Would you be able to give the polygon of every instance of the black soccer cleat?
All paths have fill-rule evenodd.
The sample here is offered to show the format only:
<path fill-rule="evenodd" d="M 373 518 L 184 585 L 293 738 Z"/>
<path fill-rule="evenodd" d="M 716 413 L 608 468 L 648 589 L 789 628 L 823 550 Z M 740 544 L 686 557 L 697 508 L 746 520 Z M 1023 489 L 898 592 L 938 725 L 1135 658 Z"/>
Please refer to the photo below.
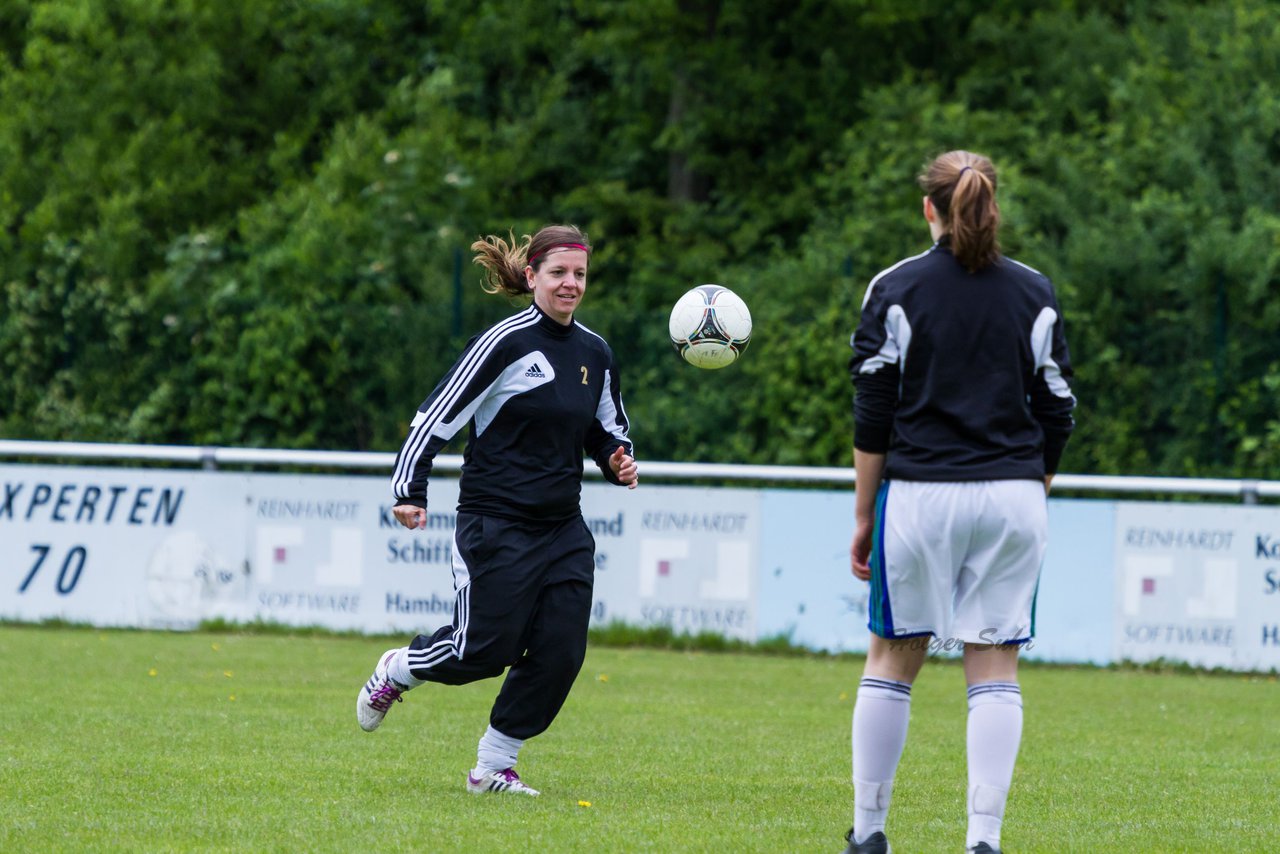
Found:
<path fill-rule="evenodd" d="M 855 842 L 853 836 L 853 828 L 850 829 L 845 837 L 849 844 L 842 854 L 891 854 L 891 849 L 884 833 L 880 831 L 873 832 L 867 839 L 860 843 Z"/>
<path fill-rule="evenodd" d="M 971 854 L 1001 854 L 1000 849 L 994 848 L 986 842 L 980 842 L 971 848 L 966 850 Z"/>

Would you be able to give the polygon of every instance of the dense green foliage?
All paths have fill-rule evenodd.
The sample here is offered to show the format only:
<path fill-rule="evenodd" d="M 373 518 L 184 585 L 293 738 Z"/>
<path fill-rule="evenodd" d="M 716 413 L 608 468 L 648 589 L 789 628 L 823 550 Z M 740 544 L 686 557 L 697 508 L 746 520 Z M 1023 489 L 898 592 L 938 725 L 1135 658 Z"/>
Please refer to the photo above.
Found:
<path fill-rule="evenodd" d="M 878 270 L 928 245 L 913 178 L 930 155 L 958 146 L 989 153 L 1000 168 L 1005 250 L 1055 279 L 1077 368 L 1078 430 L 1063 465 L 1073 472 L 1280 477 L 1280 303 L 1270 296 L 1280 277 L 1280 19 L 1271 0 L 1221 2 L 776 0 L 378 2 L 9 0 L 0 7 L 0 433 L 3 437 L 386 450 L 397 448 L 409 416 L 470 335 L 512 308 L 481 290 L 466 247 L 476 236 L 567 220 L 587 229 L 598 249 L 581 319 L 613 342 L 642 458 L 826 465 L 848 463 L 851 425 L 846 346 L 866 283 Z M 684 289 L 709 280 L 732 286 L 752 305 L 757 334 L 744 362 L 718 373 L 679 364 L 666 343 L 666 310 Z"/>

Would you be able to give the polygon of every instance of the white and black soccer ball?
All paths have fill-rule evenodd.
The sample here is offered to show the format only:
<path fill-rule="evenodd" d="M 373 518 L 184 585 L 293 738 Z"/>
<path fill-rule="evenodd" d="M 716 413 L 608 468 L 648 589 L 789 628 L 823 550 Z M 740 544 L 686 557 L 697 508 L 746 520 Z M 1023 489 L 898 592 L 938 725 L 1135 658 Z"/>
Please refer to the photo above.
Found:
<path fill-rule="evenodd" d="M 752 330 L 752 319 L 748 308 L 743 300 L 727 288 L 713 284 L 704 284 L 689 290 L 674 305 L 670 316 L 669 331 L 671 342 L 683 359 L 694 366 L 705 369 L 720 369 L 736 361 L 749 344 Z"/>

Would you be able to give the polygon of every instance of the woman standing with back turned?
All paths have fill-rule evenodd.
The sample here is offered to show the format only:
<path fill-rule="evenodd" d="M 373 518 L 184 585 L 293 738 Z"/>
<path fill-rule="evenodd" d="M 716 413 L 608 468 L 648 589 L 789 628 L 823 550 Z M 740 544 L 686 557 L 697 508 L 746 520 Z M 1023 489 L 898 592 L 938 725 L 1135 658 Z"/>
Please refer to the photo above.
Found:
<path fill-rule="evenodd" d="M 585 291 L 591 248 L 586 236 L 573 226 L 555 225 L 517 243 L 492 236 L 473 244 L 475 262 L 486 270 L 486 291 L 532 297 L 532 305 L 476 336 L 417 411 L 395 465 L 392 482 L 395 518 L 408 529 L 425 528 L 428 480 L 436 454 L 463 428 L 471 427 L 461 472 L 452 564 L 456 597 L 453 623 L 383 654 L 357 697 L 357 719 L 362 729 L 373 732 L 402 694 L 427 682 L 460 685 L 506 673 L 465 785 L 471 793 L 540 794 L 521 780 L 514 768 L 523 743 L 548 729 L 564 702 L 584 660 L 595 570 L 594 540 L 581 515 L 580 498 L 584 452 L 600 468 L 607 482 L 635 488 L 639 480 L 612 352 L 606 341 L 573 317 Z"/>
<path fill-rule="evenodd" d="M 912 687 L 933 639 L 964 642 L 963 662 L 968 691 L 968 851 L 999 852 L 1001 825 L 1022 729 L 1022 703 L 1017 677 L 1018 649 L 1033 636 L 1034 599 L 1047 540 L 1047 492 L 1072 428 L 1071 372 L 1061 316 L 1051 282 L 1040 273 L 999 253 L 995 169 L 985 156 L 954 150 L 934 159 L 922 176 L 923 214 L 935 243 L 927 252 L 903 260 L 876 276 L 868 287 L 852 345 L 851 374 L 855 388 L 856 525 L 851 548 L 852 574 L 871 585 L 868 603 L 870 646 L 852 717 L 854 820 L 845 854 L 889 851 L 885 828 L 896 770 L 906 740 Z"/>

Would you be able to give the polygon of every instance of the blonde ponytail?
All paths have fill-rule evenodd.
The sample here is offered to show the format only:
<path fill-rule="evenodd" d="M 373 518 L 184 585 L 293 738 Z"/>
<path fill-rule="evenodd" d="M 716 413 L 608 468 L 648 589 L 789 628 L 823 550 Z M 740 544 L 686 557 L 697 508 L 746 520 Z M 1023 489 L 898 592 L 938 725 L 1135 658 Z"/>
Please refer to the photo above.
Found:
<path fill-rule="evenodd" d="M 484 269 L 483 289 L 488 293 L 504 293 L 513 297 L 528 294 L 529 288 L 524 271 L 531 239 L 527 234 L 519 242 L 515 238 L 513 232 L 509 232 L 509 240 L 493 234 L 473 242 L 470 249 L 476 253 L 472 262 Z"/>

